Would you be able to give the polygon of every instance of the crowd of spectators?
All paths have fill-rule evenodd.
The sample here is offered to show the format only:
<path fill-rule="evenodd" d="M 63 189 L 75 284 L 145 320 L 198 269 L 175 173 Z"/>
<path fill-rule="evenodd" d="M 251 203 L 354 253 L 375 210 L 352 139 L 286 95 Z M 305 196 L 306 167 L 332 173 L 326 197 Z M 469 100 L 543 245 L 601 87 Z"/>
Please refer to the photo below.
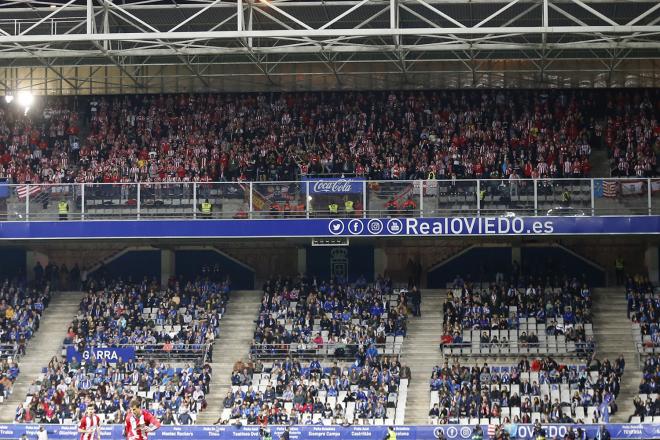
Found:
<path fill-rule="evenodd" d="M 11 271 L 8 273 L 2 273 L 8 277 L 0 279 L 0 403 L 8 397 L 20 372 L 18 361 L 21 356 L 26 354 L 26 347 L 28 342 L 38 330 L 43 313 L 50 303 L 52 293 L 50 281 L 42 280 L 33 280 L 29 284 L 26 280 L 24 271 L 20 273 Z"/>
<path fill-rule="evenodd" d="M 74 344 L 81 352 L 87 346 L 109 346 L 126 344 L 137 345 L 162 345 L 164 350 L 181 350 L 190 345 L 199 346 L 213 342 L 219 331 L 219 323 L 225 308 L 229 293 L 229 281 L 218 282 L 203 278 L 193 281 L 185 282 L 174 279 L 162 288 L 157 282 L 145 279 L 138 283 L 132 283 L 119 280 L 105 281 L 90 280 L 87 293 L 81 300 L 79 314 L 71 323 L 64 341 L 65 345 Z"/>
<path fill-rule="evenodd" d="M 340 357 L 372 358 L 380 354 L 375 344 L 383 344 L 392 339 L 405 336 L 407 323 L 407 293 L 393 294 L 391 279 L 378 278 L 370 284 L 362 277 L 352 284 L 338 280 L 322 281 L 304 276 L 295 278 L 275 278 L 266 282 L 263 287 L 264 293 L 251 350 L 252 354 L 285 355 L 293 351 L 303 352 L 323 348 Z"/>
<path fill-rule="evenodd" d="M 649 422 L 660 415 L 660 361 L 660 355 L 654 353 L 660 345 L 660 299 L 656 293 L 654 287 L 647 276 L 639 275 L 632 275 L 625 278 L 625 283 L 627 306 L 627 314 L 633 323 L 633 336 L 638 346 L 638 350 L 648 354 L 643 360 L 642 371 L 642 378 L 639 385 L 639 394 L 633 401 L 635 410 L 629 419 L 639 422 Z M 622 280 L 625 275 L 621 274 Z"/>
<path fill-rule="evenodd" d="M 122 423 L 130 401 L 135 397 L 141 397 L 145 406 L 165 424 L 193 424 L 197 414 L 205 408 L 211 377 L 210 365 L 177 367 L 143 359 L 113 362 L 92 359 L 79 362 L 74 358 L 70 363 L 63 359 L 53 358 L 39 379 L 31 385 L 26 402 L 20 404 L 16 410 L 15 421 L 22 423 L 71 423 L 80 419 L 89 405 L 94 405 L 97 413 L 107 423 Z"/>
<path fill-rule="evenodd" d="M 634 94 L 618 93 L 608 98 L 604 126 L 596 126 L 598 133 L 602 133 L 604 128 L 604 134 L 610 160 L 612 176 L 623 177 L 652 177 L 657 175 L 657 160 L 656 155 L 660 150 L 660 125 L 657 120 L 660 113 L 660 96 L 657 90 L 650 90 Z"/>
<path fill-rule="evenodd" d="M 625 286 L 626 290 L 627 310 L 628 317 L 632 320 L 634 329 L 638 333 L 637 338 L 642 344 L 644 349 L 648 349 L 652 351 L 654 347 L 660 346 L 660 297 L 656 294 L 653 286 L 647 277 L 637 275 L 626 278 Z"/>
<path fill-rule="evenodd" d="M 660 416 L 660 355 L 649 355 L 644 361 L 642 368 L 642 378 L 639 385 L 639 395 L 633 400 L 635 411 L 631 417 L 639 417 L 641 422 L 650 421 L 652 417 Z"/>
<path fill-rule="evenodd" d="M 29 285 L 23 282 L 12 282 L 5 280 L 0 286 L 0 344 L 13 347 L 9 352 L 15 351 L 20 355 L 25 354 L 26 345 L 39 328 L 41 318 L 51 299 L 51 289 L 49 283 Z"/>
<path fill-rule="evenodd" d="M 492 344 L 506 349 L 512 341 L 505 336 L 492 336 L 496 334 L 511 334 L 505 330 L 514 330 L 517 344 L 522 347 L 538 347 L 542 339 L 558 336 L 578 344 L 588 344 L 592 342 L 587 337 L 584 325 L 591 322 L 591 292 L 588 286 L 576 278 L 537 278 L 522 276 L 510 283 L 505 282 L 503 276 L 491 283 L 473 283 L 458 277 L 454 282 L 443 305 L 443 329 L 442 344 L 449 346 L 461 346 L 466 343 L 469 332 L 478 330 L 480 343 L 487 345 Z M 542 325 L 545 336 L 536 334 L 537 323 Z M 527 327 L 521 328 L 521 322 L 534 322 L 533 327 Z"/>
<path fill-rule="evenodd" d="M 244 363 L 239 361 L 235 365 L 231 376 L 232 389 L 224 399 L 222 414 L 216 423 L 269 424 L 305 424 L 314 423 L 335 424 L 372 424 L 376 420 L 393 423 L 401 385 L 405 387 L 410 376 L 409 369 L 401 365 L 397 357 L 380 357 L 361 359 L 349 365 L 340 366 L 335 360 L 331 367 L 315 358 L 309 361 L 288 358 L 266 365 L 259 361 Z"/>
<path fill-rule="evenodd" d="M 620 389 L 620 381 L 626 364 L 622 355 L 612 364 L 606 359 L 601 362 L 595 358 L 587 365 L 561 364 L 549 357 L 529 360 L 523 357 L 517 365 L 499 366 L 463 366 L 457 363 L 434 367 L 430 381 L 431 397 L 430 423 L 447 423 L 462 420 L 486 419 L 500 423 L 596 423 L 607 421 L 617 410 L 615 399 Z"/>
<path fill-rule="evenodd" d="M 42 105 L 40 109 L 33 109 L 29 112 L 0 102 L 0 178 L 7 178 L 14 183 L 70 183 L 75 181 L 77 176 L 75 165 L 80 148 L 79 133 L 79 117 L 70 100 L 62 99 L 48 98 L 47 102 Z"/>
<path fill-rule="evenodd" d="M 44 111 L 25 114 L 9 107 L 0 107 L 0 174 L 15 182 L 178 182 L 296 180 L 302 176 L 355 175 L 375 179 L 458 178 L 498 178 L 589 177 L 591 148 L 606 139 L 615 166 L 625 175 L 655 175 L 655 150 L 658 146 L 657 91 L 482 91 L 381 92 L 242 94 L 127 95 L 90 98 L 88 107 L 78 109 L 90 134 L 78 142 L 78 115 L 65 100 L 48 100 Z"/>
<path fill-rule="evenodd" d="M 82 298 L 77 315 L 71 323 L 64 341 L 64 346 L 73 346 L 80 353 L 89 348 L 133 346 L 135 359 L 105 358 L 69 356 L 65 359 L 53 358 L 39 380 L 33 384 L 28 394 L 28 400 L 17 408 L 16 422 L 63 423 L 78 420 L 88 405 L 95 405 L 98 413 L 110 422 L 118 422 L 120 417 L 128 408 L 128 402 L 136 396 L 166 424 L 193 424 L 198 412 L 205 408 L 211 376 L 212 351 L 207 349 L 219 333 L 219 326 L 229 295 L 230 286 L 227 278 L 221 278 L 215 268 L 207 268 L 199 278 L 189 281 L 173 278 L 164 286 L 147 278 L 135 283 L 102 276 L 92 276 L 84 283 L 87 293 Z M 189 353 L 199 353 L 194 362 L 186 363 Z"/>

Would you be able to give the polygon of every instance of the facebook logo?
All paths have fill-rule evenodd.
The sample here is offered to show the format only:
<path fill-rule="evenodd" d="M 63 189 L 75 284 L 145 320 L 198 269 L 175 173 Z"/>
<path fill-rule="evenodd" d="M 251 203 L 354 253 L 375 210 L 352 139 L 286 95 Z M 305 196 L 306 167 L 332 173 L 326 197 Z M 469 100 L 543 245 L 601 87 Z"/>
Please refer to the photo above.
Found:
<path fill-rule="evenodd" d="M 362 221 L 357 219 L 353 219 L 355 220 L 351 220 L 348 224 L 348 230 L 350 234 L 354 235 L 358 235 L 362 233 L 364 227 Z"/>

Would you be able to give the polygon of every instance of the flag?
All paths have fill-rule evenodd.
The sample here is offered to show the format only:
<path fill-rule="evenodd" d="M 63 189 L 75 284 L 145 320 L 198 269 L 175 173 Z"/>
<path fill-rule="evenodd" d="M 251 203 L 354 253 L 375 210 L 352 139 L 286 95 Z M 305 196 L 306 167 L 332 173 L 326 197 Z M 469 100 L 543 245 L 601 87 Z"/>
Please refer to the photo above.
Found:
<path fill-rule="evenodd" d="M 488 431 L 488 437 L 490 438 L 494 438 L 497 430 L 497 425 L 495 424 L 490 424 L 489 423 L 487 433 Z"/>
<path fill-rule="evenodd" d="M 517 424 L 510 424 L 505 426 L 510 438 L 517 438 L 518 426 Z"/>
<path fill-rule="evenodd" d="M 651 191 L 654 192 L 660 191 L 660 180 L 652 180 L 651 183 Z"/>
<path fill-rule="evenodd" d="M 643 186 L 644 186 L 642 181 L 633 181 L 631 182 L 627 181 L 621 183 L 621 194 L 625 196 L 628 195 L 635 195 L 642 194 L 643 190 Z"/>
<path fill-rule="evenodd" d="M 29 195 L 30 198 L 41 192 L 41 187 L 37 185 L 19 185 L 16 190 L 17 195 L 19 199 L 25 199 Z"/>
<path fill-rule="evenodd" d="M 613 181 L 605 180 L 607 181 L 603 181 L 602 186 L 603 187 L 602 191 L 602 195 L 605 197 L 616 197 L 618 193 L 618 186 L 619 186 L 617 181 Z"/>
<path fill-rule="evenodd" d="M 438 192 L 438 181 L 436 180 L 430 180 L 426 181 L 423 181 L 422 183 L 424 190 L 424 195 L 427 196 L 437 196 Z"/>
<path fill-rule="evenodd" d="M 594 196 L 598 198 L 602 198 L 603 196 L 603 180 L 601 179 L 594 179 Z"/>
<path fill-rule="evenodd" d="M 602 422 L 607 423 L 609 423 L 609 405 L 611 398 L 609 394 L 607 394 L 603 400 L 599 408 L 599 412 L 601 413 Z"/>

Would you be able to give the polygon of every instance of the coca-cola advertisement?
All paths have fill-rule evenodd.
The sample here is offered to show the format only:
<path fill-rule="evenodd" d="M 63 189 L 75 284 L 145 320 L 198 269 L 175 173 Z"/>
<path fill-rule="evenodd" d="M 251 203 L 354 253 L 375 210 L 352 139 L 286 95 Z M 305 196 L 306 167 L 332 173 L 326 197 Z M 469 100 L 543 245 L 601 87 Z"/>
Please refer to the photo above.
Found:
<path fill-rule="evenodd" d="M 343 194 L 362 193 L 364 180 L 357 178 L 330 178 L 320 179 L 316 178 L 314 179 L 306 179 L 309 183 L 309 190 L 310 194 Z"/>

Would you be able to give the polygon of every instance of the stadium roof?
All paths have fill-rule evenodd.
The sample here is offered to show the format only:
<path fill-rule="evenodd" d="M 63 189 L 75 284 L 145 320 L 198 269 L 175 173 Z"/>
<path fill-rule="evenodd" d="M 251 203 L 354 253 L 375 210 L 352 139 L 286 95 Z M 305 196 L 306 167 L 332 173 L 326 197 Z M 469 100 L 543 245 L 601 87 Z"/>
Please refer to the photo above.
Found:
<path fill-rule="evenodd" d="M 0 3 L 0 91 L 30 90 L 42 94 L 70 94 L 193 91 L 425 88 L 478 87 L 652 87 L 660 85 L 660 3 L 656 0 L 308 0 L 200 0 L 196 1 L 132 0 L 5 0 Z"/>

